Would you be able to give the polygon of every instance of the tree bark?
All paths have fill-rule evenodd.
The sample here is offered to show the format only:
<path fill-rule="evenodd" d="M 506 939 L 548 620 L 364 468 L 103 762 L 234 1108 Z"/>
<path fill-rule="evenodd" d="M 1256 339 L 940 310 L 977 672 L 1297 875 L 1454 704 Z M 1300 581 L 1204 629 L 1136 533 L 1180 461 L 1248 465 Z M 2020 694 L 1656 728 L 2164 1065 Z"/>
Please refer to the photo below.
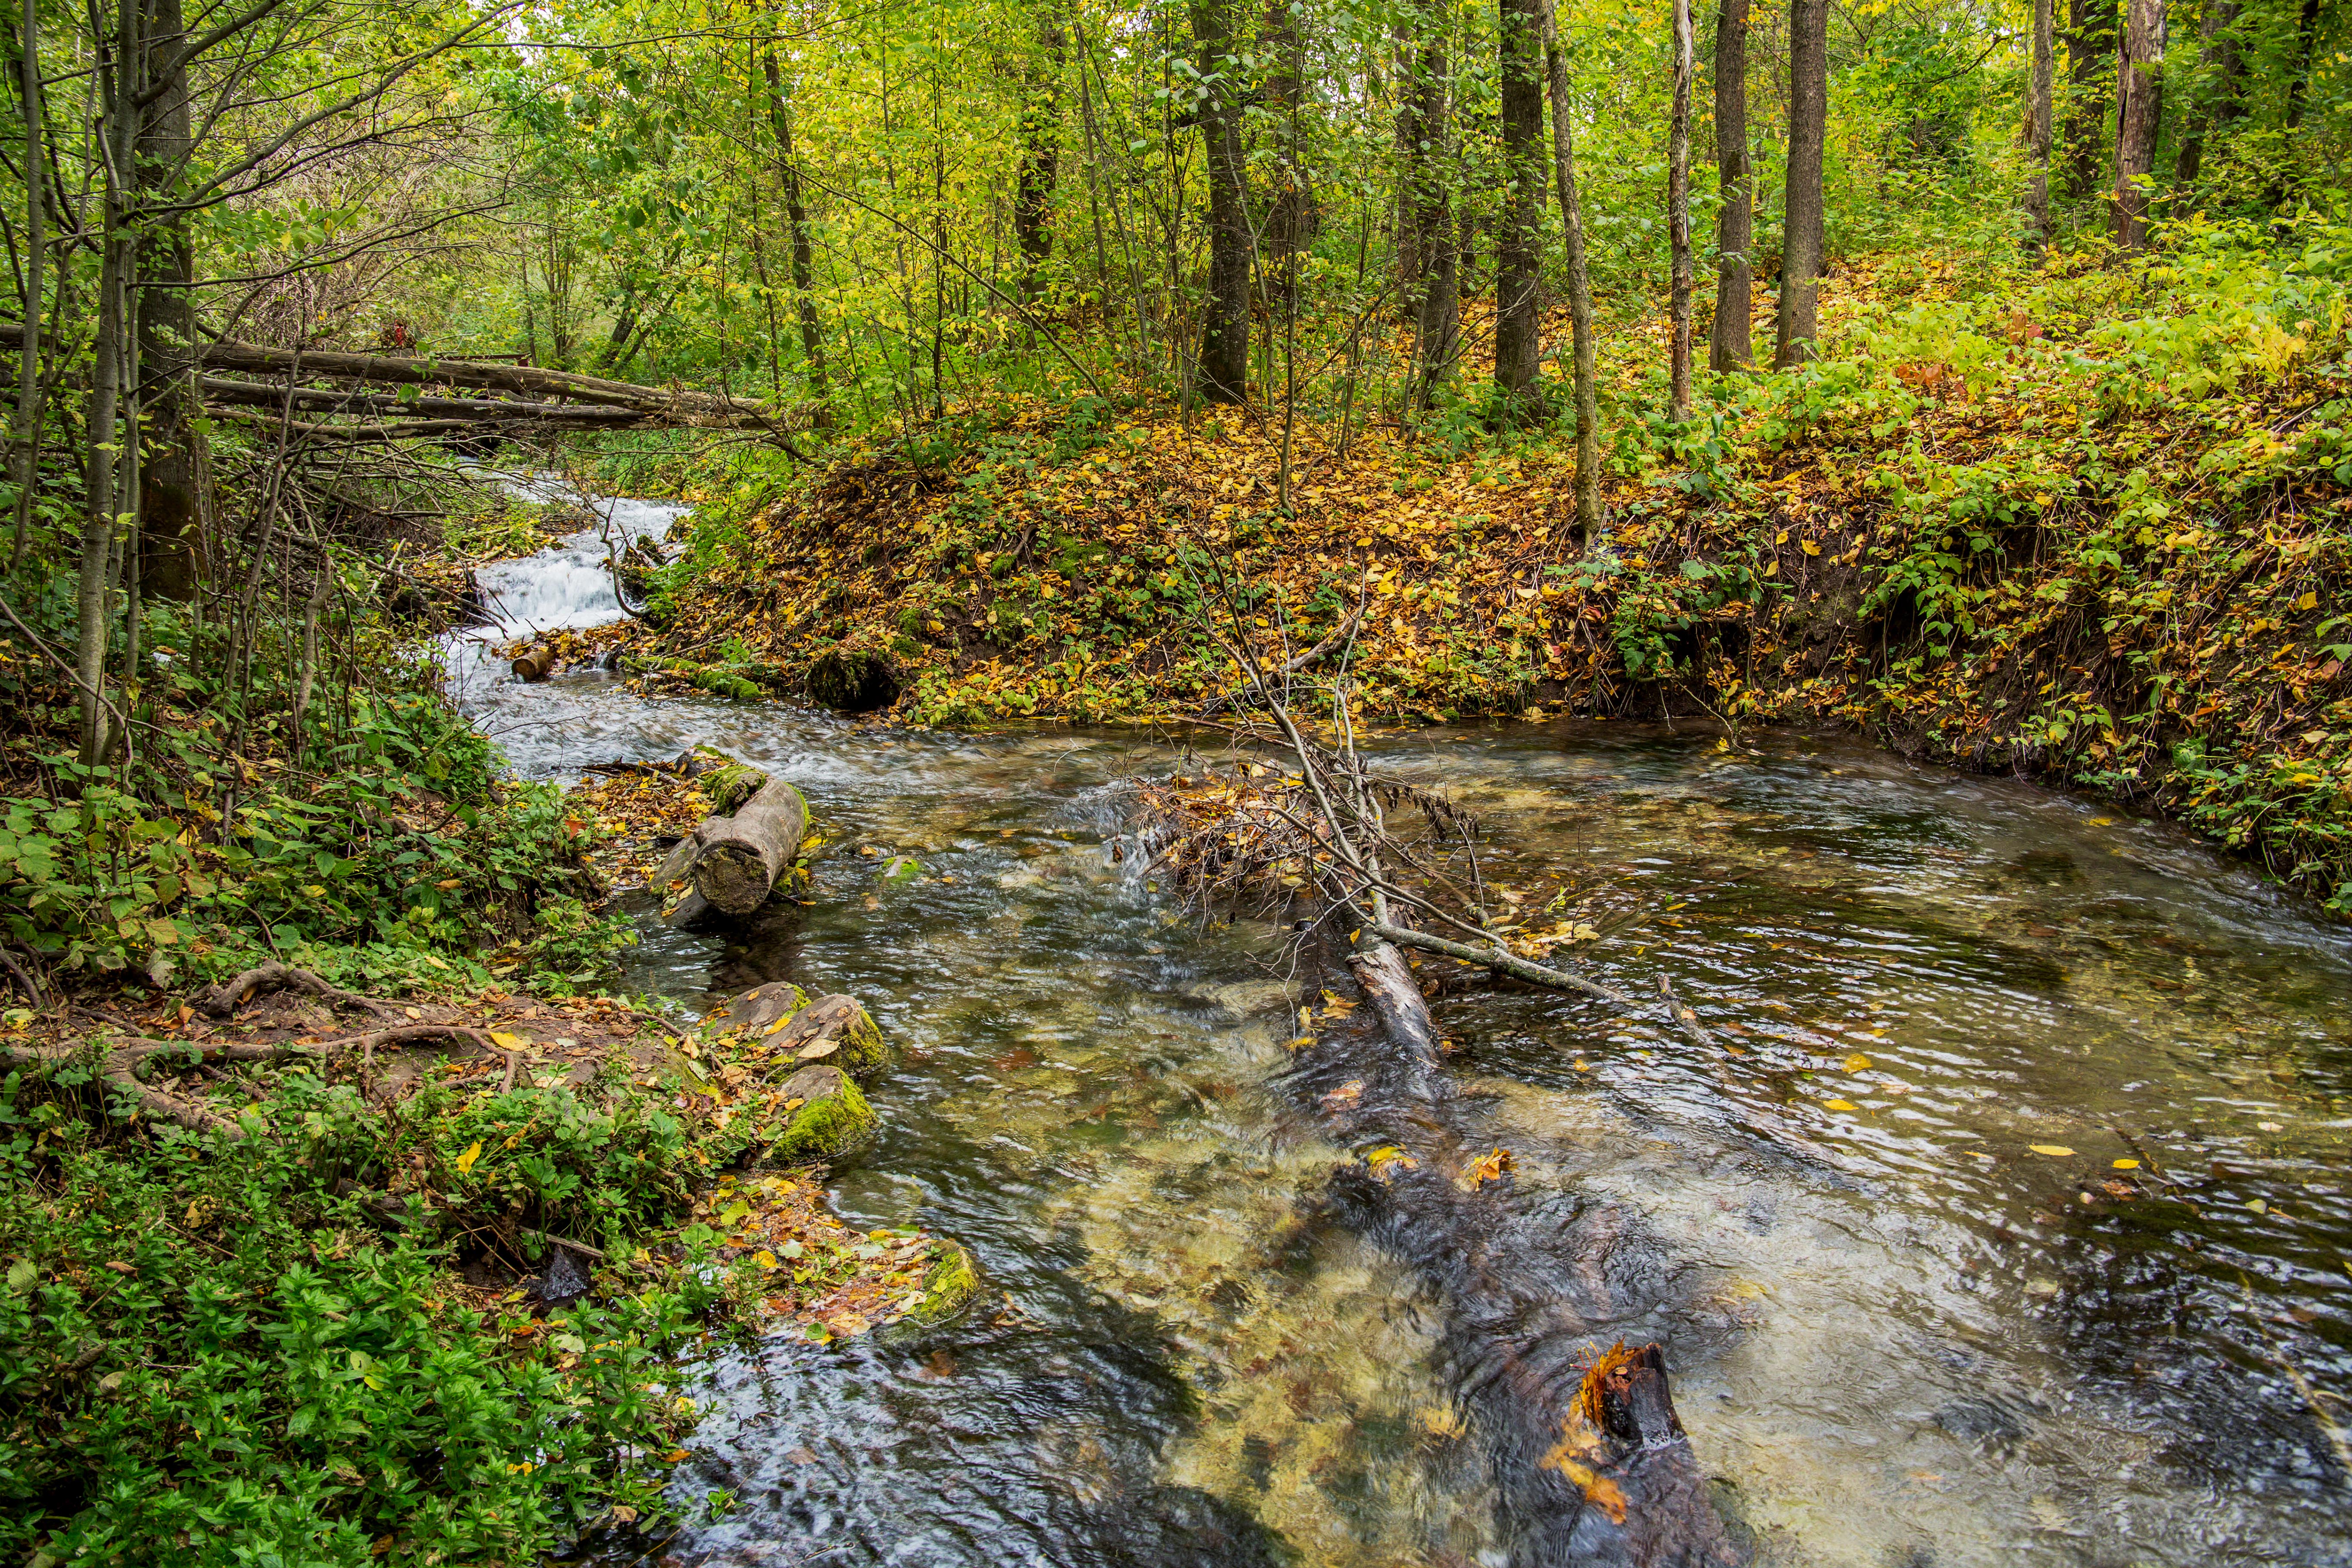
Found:
<path fill-rule="evenodd" d="M 1207 300 L 1197 371 L 1200 395 L 1213 403 L 1246 403 L 1251 310 L 1252 245 L 1246 213 L 1246 167 L 1242 138 L 1241 62 L 1232 37 L 1232 0 L 1192 0 L 1192 17 L 1201 74 L 1208 82 L 1198 117 L 1205 145 L 1210 254 Z"/>
<path fill-rule="evenodd" d="M 1577 458 L 1575 475 L 1576 537 L 1580 548 L 1589 549 L 1600 540 L 1602 525 L 1599 484 L 1601 435 L 1597 399 L 1597 351 L 1580 200 L 1575 164 L 1570 103 L 1564 57 L 1558 36 L 1554 0 L 1539 0 L 1551 115 L 1555 183 L 1563 220 L 1565 258 L 1571 321 L 1573 395 L 1576 414 Z"/>
<path fill-rule="evenodd" d="M 2186 121 L 2175 165 L 2176 181 L 2186 187 L 2199 180 L 2209 135 L 2233 123 L 2242 111 L 2242 58 L 2235 25 L 2240 11 L 2236 0 L 2208 0 L 2200 21 L 2202 44 L 2195 98 Z"/>
<path fill-rule="evenodd" d="M 768 87 L 770 117 L 777 143 L 780 180 L 785 202 L 790 238 L 791 266 L 804 371 L 816 413 L 814 422 L 819 429 L 830 428 L 832 422 L 824 342 L 813 289 L 813 242 L 794 144 L 790 103 L 772 43 L 763 51 L 762 66 Z"/>
<path fill-rule="evenodd" d="M 2045 251 L 2056 239 L 2050 202 L 2050 168 L 2053 141 L 2053 0 L 2033 0 L 2032 29 L 2032 75 L 2026 137 L 2029 163 L 2029 182 L 2025 198 L 2026 216 L 2033 247 Z"/>
<path fill-rule="evenodd" d="M 1717 226 L 1717 306 L 1711 332 L 1710 366 L 1720 373 L 1744 368 L 1752 363 L 1752 238 L 1754 188 L 1748 139 L 1746 76 L 1749 0 L 1720 0 L 1714 52 L 1715 134 L 1721 204 Z"/>
<path fill-rule="evenodd" d="M 2116 172 L 2114 192 L 2114 237 L 2118 246 L 2132 249 L 2146 248 L 2148 194 L 2145 182 L 2152 173 L 2161 113 L 2164 16 L 2162 0 L 2129 0 L 2118 53 Z"/>
<path fill-rule="evenodd" d="M 1435 387 L 1452 377 L 1460 348 L 1459 257 L 1452 203 L 1450 107 L 1447 79 L 1448 49 L 1443 16 L 1425 5 L 1412 12 L 1401 52 L 1407 79 L 1399 118 L 1399 138 L 1403 171 L 1400 195 L 1400 293 L 1406 321 L 1414 330 L 1413 382 L 1408 405 L 1425 405 Z"/>
<path fill-rule="evenodd" d="M 1061 107 L 1060 91 L 1066 54 L 1066 37 L 1059 21 L 1049 14 L 1038 29 L 1039 60 L 1025 76 L 1020 120 L 1021 163 L 1016 179 L 1013 217 L 1015 238 L 1024 261 L 1019 290 L 1025 304 L 1037 300 L 1042 289 L 1044 270 L 1053 246 L 1052 220 L 1060 153 Z"/>
<path fill-rule="evenodd" d="M 1501 418 L 1507 424 L 1524 424 L 1540 418 L 1546 410 L 1539 383 L 1541 217 L 1545 180 L 1540 147 L 1543 116 L 1542 0 L 1498 0 L 1500 131 L 1506 168 L 1505 209 L 1497 236 L 1495 350 Z"/>
<path fill-rule="evenodd" d="M 1827 0 L 1792 0 L 1790 15 L 1790 118 L 1775 366 L 1787 369 L 1813 357 L 1817 325 L 1818 281 L 1822 274 L 1824 250 L 1823 164 L 1826 128 L 1827 44 Z"/>
<path fill-rule="evenodd" d="M 1693 28 L 1689 0 L 1673 0 L 1674 56 L 1672 104 L 1669 134 L 1668 222 L 1671 251 L 1669 415 L 1676 421 L 1689 417 L 1692 392 L 1692 333 L 1694 275 L 1689 212 L 1691 124 L 1695 70 Z"/>
<path fill-rule="evenodd" d="M 20 305 L 24 324 L 11 470 L 17 490 L 9 572 L 20 567 L 27 549 L 38 463 L 42 405 L 39 348 L 45 274 L 44 149 L 45 99 L 41 81 L 37 0 L 23 0 L 19 37 L 19 96 L 25 124 L 23 157 L 26 236 L 26 280 Z"/>
<path fill-rule="evenodd" d="M 719 395 L 651 387 L 535 367 L 467 361 L 405 358 L 314 350 L 278 350 L 229 341 L 201 344 L 196 356 L 205 367 L 254 374 L 272 374 L 398 384 L 436 385 L 497 391 L 543 400 L 570 399 L 576 402 L 694 418 L 756 416 L 763 413 L 759 405 Z"/>
<path fill-rule="evenodd" d="M 2066 159 L 2066 195 L 2078 201 L 2098 189 L 2107 97 L 2102 85 L 2116 56 L 2119 0 L 2071 0 L 2067 46 L 2069 60 L 2069 92 L 2063 142 Z"/>
<path fill-rule="evenodd" d="M 194 387 L 197 335 L 189 290 L 194 280 L 193 243 L 184 214 L 142 223 L 138 247 L 139 401 L 145 434 L 138 479 L 140 550 L 126 561 L 126 572 L 136 573 L 142 587 L 172 599 L 186 599 L 195 592 L 205 541 L 213 530 L 215 503 L 209 445 L 195 419 L 200 408 Z M 193 148 L 189 88 L 184 63 L 173 71 L 185 36 L 181 0 L 123 0 L 148 10 L 147 62 L 141 74 L 153 98 L 139 130 L 136 197 L 143 207 L 167 209 L 181 190 Z"/>

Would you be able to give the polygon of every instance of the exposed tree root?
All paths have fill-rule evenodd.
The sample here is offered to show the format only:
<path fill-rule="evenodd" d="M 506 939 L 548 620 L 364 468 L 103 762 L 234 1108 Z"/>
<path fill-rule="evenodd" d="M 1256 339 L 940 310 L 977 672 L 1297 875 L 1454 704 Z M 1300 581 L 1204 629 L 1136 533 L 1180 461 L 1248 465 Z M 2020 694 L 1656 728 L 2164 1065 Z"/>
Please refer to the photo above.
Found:
<path fill-rule="evenodd" d="M 281 989 L 297 989 L 321 997 L 336 1006 L 363 1009 L 382 1017 L 386 1012 L 383 1003 L 335 987 L 309 971 L 273 961 L 255 967 L 198 994 L 193 1000 L 198 1010 L 214 1018 L 229 1018 L 240 1004 L 255 994 Z"/>
<path fill-rule="evenodd" d="M 471 1046 L 483 1056 L 503 1058 L 506 1069 L 499 1092 L 512 1089 L 520 1060 L 520 1054 L 497 1046 L 484 1031 L 456 1026 L 416 1023 L 335 1040 L 306 1045 L 136 1038 L 99 1047 L 95 1065 L 100 1080 L 130 1100 L 143 1117 L 200 1133 L 221 1132 L 234 1139 L 244 1136 L 240 1125 L 191 1097 L 146 1082 L 139 1072 L 153 1058 L 176 1055 L 193 1065 L 230 1062 L 325 1061 L 357 1050 L 371 1068 L 374 1048 L 453 1043 Z M 89 1046 L 44 1047 L 0 1045 L 0 1066 L 54 1068 L 90 1058 Z"/>

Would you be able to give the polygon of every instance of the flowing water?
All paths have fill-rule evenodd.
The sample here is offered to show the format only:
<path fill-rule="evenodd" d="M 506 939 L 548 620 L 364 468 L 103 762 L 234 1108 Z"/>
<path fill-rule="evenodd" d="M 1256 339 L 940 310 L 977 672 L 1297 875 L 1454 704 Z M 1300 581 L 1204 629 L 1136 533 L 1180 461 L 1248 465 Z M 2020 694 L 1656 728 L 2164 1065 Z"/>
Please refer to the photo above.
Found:
<path fill-rule="evenodd" d="M 1712 1056 L 1573 998 L 1478 989 L 1435 1004 L 1479 1139 L 1513 1151 L 1519 1194 L 1606 1213 L 1622 1243 L 1592 1260 L 1633 1306 L 1610 1332 L 1664 1342 L 1681 1413 L 1725 1513 L 1765 1562 L 1826 1565 L 2352 1563 L 2352 941 L 2177 830 L 2045 789 L 1913 765 L 1846 738 L 1761 732 L 1726 751 L 1712 732 L 1566 721 L 1419 731 L 1381 743 L 1381 763 L 1485 815 L 1487 879 L 1535 901 L 1569 879 L 1595 972 L 1631 991 L 1668 976 L 1727 1043 Z M 1318 1194 L 1339 1161 L 1284 1082 L 1297 997 L 1270 930 L 1202 931 L 1106 844 L 1123 828 L 1121 778 L 1170 768 L 1177 750 L 1141 733 L 1033 731 L 973 738 L 874 730 L 776 706 L 635 698 L 597 674 L 516 687 L 459 644 L 453 683 L 525 774 L 711 743 L 799 784 L 828 836 L 812 906 L 735 942 L 646 927 L 630 983 L 696 1008 L 767 977 L 857 994 L 906 1050 L 876 1098 L 887 1134 L 832 1190 L 853 1223 L 929 1225 L 973 1247 L 992 1297 L 963 1324 L 914 1345 L 772 1340 L 680 1372 L 704 1415 L 677 1487 L 688 1525 L 657 1552 L 686 1563 L 1505 1563 L 1510 1539 L 1479 1443 L 1444 1384 L 1441 1316 L 1395 1265 L 1330 1223 Z M 499 569 L 501 604 L 543 624 L 618 615 L 577 549 Z M 658 530 L 675 509 L 622 501 L 624 527 Z M 923 880 L 884 886 L 882 858 L 919 858 Z"/>

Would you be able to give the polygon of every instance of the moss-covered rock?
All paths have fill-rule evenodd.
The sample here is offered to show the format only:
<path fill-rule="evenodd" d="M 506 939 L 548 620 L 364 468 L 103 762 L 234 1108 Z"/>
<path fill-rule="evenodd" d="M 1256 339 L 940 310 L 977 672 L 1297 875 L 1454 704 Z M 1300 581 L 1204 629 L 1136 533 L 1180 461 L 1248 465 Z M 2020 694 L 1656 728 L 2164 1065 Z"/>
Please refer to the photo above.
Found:
<path fill-rule="evenodd" d="M 936 1240 L 933 1260 L 923 1276 L 920 1300 L 884 1332 L 892 1340 L 920 1334 L 952 1321 L 969 1310 L 982 1295 L 984 1282 L 976 1260 L 968 1247 L 943 1237 Z"/>
<path fill-rule="evenodd" d="M 877 1025 L 856 998 L 836 994 L 821 997 L 800 1008 L 781 1029 L 775 1029 L 765 1041 L 780 1055 L 803 1062 L 822 1062 L 836 1067 L 862 1085 L 871 1086 L 890 1068 L 894 1055 Z"/>
<path fill-rule="evenodd" d="M 819 1063 L 798 1070 L 782 1088 L 788 1119 L 769 1147 L 767 1158 L 772 1164 L 794 1164 L 835 1162 L 869 1142 L 878 1130 L 878 1119 L 854 1080 L 836 1068 Z"/>
<path fill-rule="evenodd" d="M 916 879 L 921 875 L 921 866 L 915 858 L 908 856 L 897 856 L 886 862 L 880 868 L 880 879 L 887 885 L 903 884 Z"/>

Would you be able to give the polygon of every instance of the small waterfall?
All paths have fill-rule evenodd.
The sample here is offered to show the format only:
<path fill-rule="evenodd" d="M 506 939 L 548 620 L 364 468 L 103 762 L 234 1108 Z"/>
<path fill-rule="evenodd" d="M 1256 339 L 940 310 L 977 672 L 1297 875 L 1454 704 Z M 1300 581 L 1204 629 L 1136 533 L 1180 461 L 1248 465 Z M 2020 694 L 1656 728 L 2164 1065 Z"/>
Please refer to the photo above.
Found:
<path fill-rule="evenodd" d="M 511 680 L 507 665 L 495 652 L 503 644 L 557 629 L 592 627 L 625 617 L 607 563 L 608 552 L 618 553 L 640 538 L 658 540 L 688 508 L 679 503 L 624 498 L 594 503 L 601 519 L 553 546 L 529 556 L 485 567 L 476 574 L 492 625 L 457 630 L 446 639 L 444 651 L 447 689 L 463 709 L 478 713 L 499 683 Z M 526 499 L 547 500 L 552 491 L 528 484 L 515 487 Z"/>

